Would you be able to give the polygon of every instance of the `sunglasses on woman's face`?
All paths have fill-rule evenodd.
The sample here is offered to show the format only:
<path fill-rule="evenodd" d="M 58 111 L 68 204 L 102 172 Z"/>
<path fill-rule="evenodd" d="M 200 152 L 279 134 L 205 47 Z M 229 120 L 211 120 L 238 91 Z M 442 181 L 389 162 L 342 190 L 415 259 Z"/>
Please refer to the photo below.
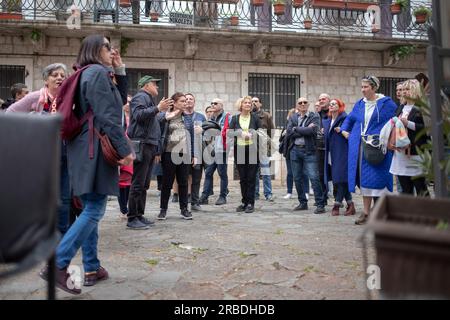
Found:
<path fill-rule="evenodd" d="M 330 106 L 338 106 L 338 103 L 336 102 L 330 102 Z"/>
<path fill-rule="evenodd" d="M 103 46 L 109 51 L 113 50 L 112 49 L 111 44 L 108 42 L 104 43 L 103 42 Z"/>

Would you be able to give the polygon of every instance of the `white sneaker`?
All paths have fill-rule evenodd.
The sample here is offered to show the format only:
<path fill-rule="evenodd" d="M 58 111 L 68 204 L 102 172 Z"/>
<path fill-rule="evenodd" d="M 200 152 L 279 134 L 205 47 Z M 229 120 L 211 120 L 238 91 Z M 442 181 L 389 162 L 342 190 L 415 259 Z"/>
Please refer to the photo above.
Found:
<path fill-rule="evenodd" d="M 287 199 L 289 199 L 293 196 L 291 195 L 293 194 L 289 193 L 287 194 L 282 198 Z"/>
<path fill-rule="evenodd" d="M 307 193 L 305 193 L 305 196 L 308 201 L 309 199 L 309 194 Z"/>

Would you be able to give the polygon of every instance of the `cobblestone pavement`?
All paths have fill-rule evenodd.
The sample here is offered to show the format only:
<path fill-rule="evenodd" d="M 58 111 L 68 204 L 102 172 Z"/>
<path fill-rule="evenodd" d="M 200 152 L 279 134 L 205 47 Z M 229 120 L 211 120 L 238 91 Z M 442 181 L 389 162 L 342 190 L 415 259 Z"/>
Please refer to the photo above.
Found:
<path fill-rule="evenodd" d="M 331 206 L 327 207 L 327 214 L 313 215 L 312 199 L 308 211 L 291 211 L 298 204 L 296 199 L 286 200 L 282 198 L 285 188 L 274 188 L 275 202 L 257 201 L 255 213 L 239 214 L 234 211 L 240 201 L 238 184 L 233 181 L 228 203 L 220 207 L 213 204 L 203 206 L 203 212 L 195 212 L 193 221 L 186 221 L 180 218 L 178 204 L 170 203 L 167 221 L 158 221 L 148 230 L 135 231 L 126 229 L 124 220 L 119 217 L 118 203 L 115 198 L 108 202 L 106 214 L 100 225 L 99 258 L 110 273 L 110 279 L 91 287 L 82 287 L 83 293 L 77 297 L 58 290 L 58 298 L 65 299 L 365 299 L 366 275 L 363 269 L 361 243 L 359 239 L 363 228 L 354 224 L 355 217 L 330 217 Z M 46 295 L 46 283 L 38 277 L 39 266 L 28 272 L 0 282 L 0 299 L 44 299 Z M 160 200 L 155 192 L 151 191 L 148 196 L 146 217 L 155 218 Z M 354 196 L 358 215 L 362 207 L 362 197 Z M 72 262 L 81 266 L 80 254 Z M 210 196 L 210 202 L 214 203 L 217 196 Z"/>

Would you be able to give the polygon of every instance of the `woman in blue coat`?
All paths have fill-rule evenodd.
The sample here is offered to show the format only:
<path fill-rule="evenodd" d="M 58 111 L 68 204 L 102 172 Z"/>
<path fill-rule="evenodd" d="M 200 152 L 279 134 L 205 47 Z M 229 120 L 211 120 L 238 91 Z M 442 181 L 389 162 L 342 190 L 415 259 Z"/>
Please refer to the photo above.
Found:
<path fill-rule="evenodd" d="M 348 141 L 343 136 L 340 128 L 347 115 L 345 111 L 345 104 L 339 99 L 330 100 L 329 117 L 323 120 L 323 126 L 325 141 L 325 159 L 324 182 L 332 181 L 337 190 L 336 194 L 335 203 L 332 210 L 332 216 L 337 216 L 343 200 L 345 198 L 347 205 L 345 214 L 346 216 L 355 214 L 355 209 L 351 194 L 348 188 Z"/>
<path fill-rule="evenodd" d="M 348 177 L 349 191 L 354 192 L 357 185 L 360 189 L 363 197 L 364 211 L 361 215 L 355 222 L 357 224 L 363 224 L 367 221 L 372 201 L 376 201 L 381 195 L 392 191 L 393 183 L 392 176 L 389 172 L 392 158 L 392 152 L 388 151 L 382 162 L 377 165 L 373 165 L 367 162 L 362 153 L 362 137 L 370 140 L 371 136 L 380 134 L 382 128 L 391 118 L 395 116 L 396 105 L 392 99 L 376 92 L 380 85 L 379 79 L 373 76 L 369 76 L 362 79 L 361 91 L 364 97 L 355 104 L 353 109 L 347 117 L 341 127 L 342 133 L 349 141 L 348 164 Z"/>

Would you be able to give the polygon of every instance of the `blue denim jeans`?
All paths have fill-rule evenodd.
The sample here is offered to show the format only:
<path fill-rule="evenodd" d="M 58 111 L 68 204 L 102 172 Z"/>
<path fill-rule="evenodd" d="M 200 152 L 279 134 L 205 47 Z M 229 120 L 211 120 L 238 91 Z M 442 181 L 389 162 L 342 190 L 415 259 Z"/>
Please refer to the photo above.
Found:
<path fill-rule="evenodd" d="M 305 191 L 303 187 L 303 175 L 306 174 L 311 182 L 314 191 L 315 201 L 319 207 L 325 207 L 324 196 L 324 192 L 323 192 L 319 177 L 316 154 L 314 153 L 307 152 L 305 148 L 301 148 L 294 146 L 290 152 L 290 156 L 293 175 L 294 182 L 297 190 L 298 195 L 298 199 L 301 204 L 307 203 L 307 199 L 305 195 Z"/>
<path fill-rule="evenodd" d="M 221 165 L 216 162 L 207 165 L 205 169 L 205 177 L 203 190 L 202 194 L 202 198 L 208 198 L 211 193 L 212 193 L 213 189 L 213 176 L 216 169 L 217 169 L 220 179 L 220 197 L 226 198 L 227 194 L 228 183 L 227 166 L 226 158 L 223 158 L 224 160 Z M 216 157 L 225 157 L 225 154 L 217 154 Z"/>
<path fill-rule="evenodd" d="M 85 194 L 80 197 L 84 205 L 83 211 L 66 233 L 59 244 L 56 250 L 56 265 L 60 270 L 68 266 L 80 247 L 82 248 L 83 264 L 85 272 L 92 272 L 97 270 L 100 266 L 100 262 L 97 257 L 98 229 L 98 224 L 105 212 L 107 200 L 107 195 L 103 195 L 94 193 Z"/>
<path fill-rule="evenodd" d="M 262 174 L 263 185 L 264 193 L 265 198 L 268 199 L 272 194 L 272 190 L 271 177 L 270 175 Z M 270 168 L 270 166 L 261 164 L 258 167 L 256 174 L 255 193 L 255 198 L 259 198 L 260 183 L 260 179 L 259 179 L 261 172 L 261 167 Z"/>
<path fill-rule="evenodd" d="M 58 209 L 57 227 L 62 236 L 66 233 L 69 227 L 69 220 L 71 201 L 71 196 L 70 183 L 68 171 L 67 160 L 67 156 L 64 151 L 64 146 L 63 151 L 61 158 L 60 165 L 60 203 Z"/>
<path fill-rule="evenodd" d="M 285 158 L 286 164 L 287 174 L 286 178 L 287 188 L 287 193 L 292 194 L 293 190 L 293 182 L 294 184 L 293 177 L 292 168 L 290 159 Z"/>
<path fill-rule="evenodd" d="M 336 197 L 335 202 L 338 204 L 342 204 L 343 199 L 345 199 L 347 203 L 348 204 L 352 202 L 352 196 L 348 188 L 348 183 L 336 183 L 335 185 L 337 190 L 336 191 Z"/>

